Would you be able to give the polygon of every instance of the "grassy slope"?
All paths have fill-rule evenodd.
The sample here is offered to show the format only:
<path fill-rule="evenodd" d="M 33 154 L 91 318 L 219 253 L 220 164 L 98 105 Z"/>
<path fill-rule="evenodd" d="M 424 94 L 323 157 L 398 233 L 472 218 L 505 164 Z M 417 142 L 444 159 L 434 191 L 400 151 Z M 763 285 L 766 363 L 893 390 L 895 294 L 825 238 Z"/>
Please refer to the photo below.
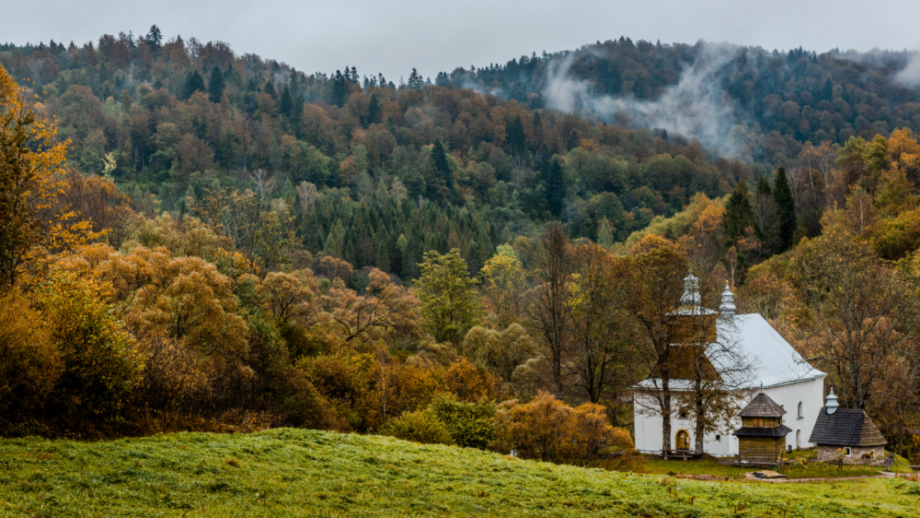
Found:
<path fill-rule="evenodd" d="M 585 514 L 655 516 L 916 516 L 920 505 L 916 484 L 891 480 L 775 485 L 746 482 L 711 483 L 681 480 L 661 476 L 625 474 L 511 459 L 493 453 L 443 446 L 424 446 L 383 437 L 350 435 L 291 429 L 277 429 L 250 435 L 179 434 L 91 443 L 33 438 L 0 440 L 0 516 L 386 516 L 433 515 L 572 516 Z"/>
<path fill-rule="evenodd" d="M 724 466 L 715 461 L 698 461 L 685 462 L 675 461 L 650 461 L 639 467 L 642 473 L 662 475 L 671 473 L 676 474 L 701 475 L 705 474 L 740 479 L 755 469 L 730 466 Z M 797 466 L 784 468 L 779 471 L 791 478 L 838 478 L 879 475 L 881 468 L 846 466 L 840 471 L 836 466 L 820 463 L 818 464 L 808 464 L 804 468 Z"/>

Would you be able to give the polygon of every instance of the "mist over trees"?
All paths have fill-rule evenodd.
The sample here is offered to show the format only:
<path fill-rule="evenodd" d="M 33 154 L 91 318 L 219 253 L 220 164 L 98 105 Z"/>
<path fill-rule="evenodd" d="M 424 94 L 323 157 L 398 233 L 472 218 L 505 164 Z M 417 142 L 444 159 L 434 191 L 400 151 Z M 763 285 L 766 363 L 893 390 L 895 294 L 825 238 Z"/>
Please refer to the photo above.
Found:
<path fill-rule="evenodd" d="M 834 384 L 844 405 L 868 410 L 902 454 L 915 455 L 919 410 L 918 285 L 920 146 L 916 134 L 916 92 L 892 82 L 897 64 L 860 62 L 798 50 L 782 56 L 744 48 L 720 57 L 735 108 L 751 117 L 734 135 L 750 146 L 733 160 L 676 131 L 630 127 L 630 120 L 602 121 L 546 106 L 542 91 L 524 87 L 561 56 L 549 56 L 427 80 L 414 70 L 405 86 L 346 67 L 332 74 L 308 74 L 252 54 L 236 55 L 226 43 L 167 38 L 155 27 L 142 37 L 121 34 L 83 45 L 0 46 L 3 109 L 0 219 L 9 222 L 0 241 L 0 352 L 11 361 L 0 365 L 0 432 L 11 435 L 80 433 L 85 437 L 188 429 L 249 430 L 281 425 L 391 434 L 416 440 L 516 450 L 542 460 L 598 455 L 604 444 L 629 449 L 630 388 L 657 366 L 669 368 L 668 312 L 680 304 L 681 280 L 690 267 L 701 280 L 701 300 L 714 301 L 728 280 L 742 309 L 761 313 Z M 568 55 L 567 72 L 597 83 L 599 95 L 630 94 L 642 102 L 657 102 L 703 49 L 622 40 Z M 660 407 L 698 412 L 706 429 L 721 418 L 700 411 L 719 391 L 700 375 L 694 396 L 682 399 L 662 391 Z"/>
<path fill-rule="evenodd" d="M 538 108 L 551 107 L 612 123 L 665 128 L 672 134 L 682 129 L 685 137 L 698 137 L 728 154 L 776 168 L 799 154 L 807 141 L 817 145 L 825 141 L 841 145 L 854 136 L 868 139 L 904 126 L 916 131 L 920 128 L 920 93 L 902 74 L 913 56 L 908 52 L 842 53 L 836 50 L 820 54 L 800 48 L 782 52 L 724 44 L 664 44 L 621 37 L 568 51 L 522 57 L 502 63 L 439 74 L 437 84 L 450 84 L 493 94 Z"/>

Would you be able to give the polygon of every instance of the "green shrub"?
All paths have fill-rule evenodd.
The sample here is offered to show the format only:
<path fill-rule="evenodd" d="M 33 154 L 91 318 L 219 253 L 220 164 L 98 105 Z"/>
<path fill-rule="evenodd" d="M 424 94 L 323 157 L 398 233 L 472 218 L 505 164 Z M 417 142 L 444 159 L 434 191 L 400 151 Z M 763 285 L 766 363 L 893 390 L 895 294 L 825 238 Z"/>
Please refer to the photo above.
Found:
<path fill-rule="evenodd" d="M 388 421 L 380 431 L 381 435 L 386 435 L 405 440 L 429 444 L 454 444 L 454 440 L 446 427 L 431 410 L 426 410 L 405 413 Z"/>
<path fill-rule="evenodd" d="M 452 394 L 442 394 L 437 396 L 428 407 L 446 427 L 455 443 L 460 446 L 484 449 L 495 439 L 495 431 L 493 419 L 497 409 L 492 402 L 471 403 L 459 402 Z"/>
<path fill-rule="evenodd" d="M 63 363 L 63 370 L 51 394 L 58 412 L 81 414 L 85 417 L 95 416 L 104 420 L 110 420 L 119 416 L 132 390 L 140 379 L 143 363 L 135 341 L 116 317 L 110 305 L 103 302 L 96 292 L 98 286 L 91 280 L 63 272 L 42 288 L 40 298 L 50 330 L 50 336 L 60 352 Z"/>

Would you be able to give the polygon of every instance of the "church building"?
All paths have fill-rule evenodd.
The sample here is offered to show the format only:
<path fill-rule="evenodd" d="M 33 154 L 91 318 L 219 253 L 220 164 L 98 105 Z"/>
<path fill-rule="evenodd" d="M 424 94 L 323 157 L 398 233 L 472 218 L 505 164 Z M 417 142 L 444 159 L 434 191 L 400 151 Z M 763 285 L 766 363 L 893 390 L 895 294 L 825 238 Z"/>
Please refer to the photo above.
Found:
<path fill-rule="evenodd" d="M 815 423 L 823 407 L 825 373 L 815 369 L 759 314 L 736 315 L 733 295 L 727 285 L 718 312 L 701 306 L 697 279 L 691 272 L 684 280 L 684 292 L 679 309 L 671 314 L 674 318 L 687 320 L 688 325 L 709 320 L 714 333 L 703 340 L 691 338 L 682 343 L 682 333 L 675 333 L 670 354 L 678 363 L 684 358 L 694 357 L 692 347 L 699 351 L 701 341 L 711 341 L 711 346 L 703 348 L 708 370 L 712 371 L 711 379 L 735 398 L 741 409 L 754 400 L 755 395 L 762 393 L 786 411 L 776 424 L 790 428 L 784 444 L 799 449 L 814 447 L 810 440 Z M 635 434 L 635 447 L 643 453 L 662 454 L 662 419 L 656 394 L 661 394 L 660 372 L 657 365 L 648 378 L 633 387 Z M 677 364 L 670 369 L 669 391 L 672 395 L 671 436 L 671 451 L 695 451 L 695 423 L 692 416 L 679 411 L 678 399 L 694 388 L 693 373 L 702 370 Z M 736 416 L 721 429 L 708 432 L 703 439 L 703 452 L 716 456 L 736 456 L 739 452 L 739 438 L 732 432 L 742 426 L 740 417 Z"/>

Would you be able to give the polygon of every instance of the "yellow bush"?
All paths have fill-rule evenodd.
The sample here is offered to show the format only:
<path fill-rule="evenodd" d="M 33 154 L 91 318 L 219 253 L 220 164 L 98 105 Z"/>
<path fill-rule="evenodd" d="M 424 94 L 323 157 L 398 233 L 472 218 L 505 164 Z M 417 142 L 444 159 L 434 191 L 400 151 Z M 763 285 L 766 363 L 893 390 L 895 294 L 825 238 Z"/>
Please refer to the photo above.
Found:
<path fill-rule="evenodd" d="M 48 330 L 40 313 L 32 308 L 24 296 L 14 290 L 0 297 L 0 415 L 30 414 L 37 410 L 60 376 L 63 366 L 59 351 L 50 338 Z"/>

